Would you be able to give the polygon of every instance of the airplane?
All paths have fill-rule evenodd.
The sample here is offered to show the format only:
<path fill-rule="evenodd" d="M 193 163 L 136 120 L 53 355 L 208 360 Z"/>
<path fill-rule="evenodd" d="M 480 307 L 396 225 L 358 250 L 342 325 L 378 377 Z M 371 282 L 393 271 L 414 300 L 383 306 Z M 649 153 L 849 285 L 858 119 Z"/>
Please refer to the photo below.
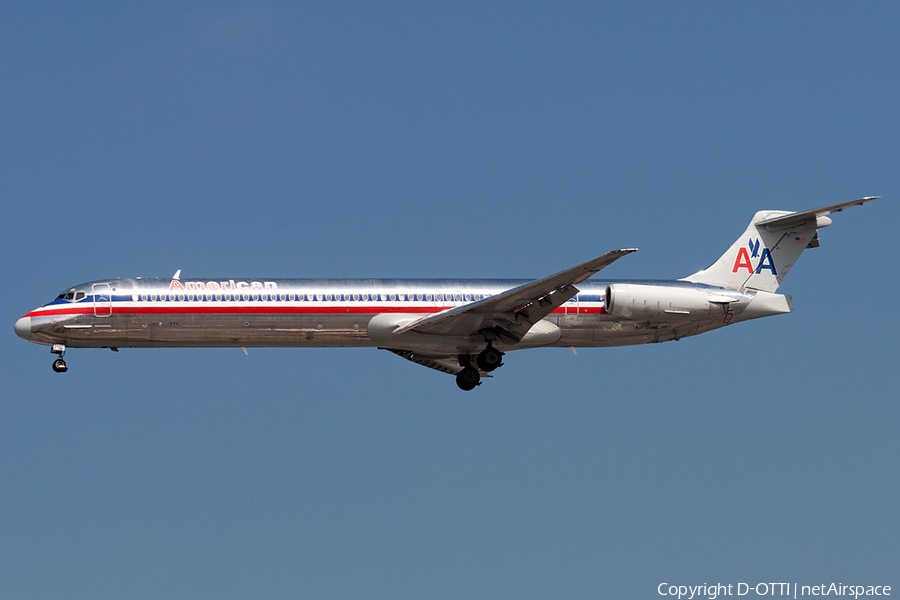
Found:
<path fill-rule="evenodd" d="M 542 279 L 348 279 L 182 278 L 180 269 L 170 278 L 101 279 L 68 288 L 49 303 L 27 313 L 15 323 L 15 334 L 30 342 L 50 346 L 56 373 L 68 369 L 63 357 L 68 348 L 112 348 L 229 347 L 246 351 L 251 347 L 377 347 L 416 363 L 455 376 L 458 388 L 470 392 L 502 365 L 505 353 L 515 350 L 543 347 L 606 347 L 673 341 L 743 321 L 792 312 L 792 296 L 774 293 L 805 248 L 819 247 L 818 230 L 833 223 L 829 215 L 880 197 L 865 198 L 801 212 L 767 210 L 756 212 L 746 230 L 710 267 L 678 280 L 594 280 L 589 278 L 636 248 L 619 249 Z"/>

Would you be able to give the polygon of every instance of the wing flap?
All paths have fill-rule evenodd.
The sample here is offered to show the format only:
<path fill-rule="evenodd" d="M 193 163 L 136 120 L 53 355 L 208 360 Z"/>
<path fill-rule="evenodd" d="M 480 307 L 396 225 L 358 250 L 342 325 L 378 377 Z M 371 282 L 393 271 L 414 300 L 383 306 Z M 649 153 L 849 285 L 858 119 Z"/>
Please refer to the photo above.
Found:
<path fill-rule="evenodd" d="M 461 371 L 463 367 L 459 365 L 459 358 L 455 356 L 426 354 L 405 350 L 386 348 L 381 348 L 391 352 L 405 359 L 415 363 L 447 374 L 456 375 Z M 479 372 L 482 378 L 491 377 L 489 373 L 479 370 Z"/>

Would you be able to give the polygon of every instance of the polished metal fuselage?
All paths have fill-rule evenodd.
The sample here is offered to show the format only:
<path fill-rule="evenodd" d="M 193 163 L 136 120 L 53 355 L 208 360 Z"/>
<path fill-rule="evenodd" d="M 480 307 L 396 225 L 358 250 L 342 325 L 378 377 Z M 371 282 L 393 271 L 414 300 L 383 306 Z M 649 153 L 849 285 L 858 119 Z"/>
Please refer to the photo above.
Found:
<path fill-rule="evenodd" d="M 411 320 L 488 297 L 525 284 L 530 280 L 492 279 L 470 280 L 430 279 L 140 279 L 95 280 L 69 289 L 71 299 L 62 298 L 30 312 L 30 341 L 44 345 L 63 344 L 68 347 L 386 347 L 449 352 L 477 352 L 485 346 L 481 337 L 442 339 L 437 335 L 411 342 L 398 337 L 396 344 L 370 339 L 369 322 L 378 314 L 408 315 Z M 626 319 L 606 313 L 604 296 L 607 286 L 617 282 L 587 280 L 578 285 L 579 293 L 543 320 L 560 330 L 555 339 L 539 338 L 537 343 L 497 344 L 507 350 L 539 346 L 585 347 L 617 346 L 668 341 L 716 329 L 736 320 L 753 297 L 752 291 L 722 289 L 736 300 L 726 309 L 697 317 L 674 315 L 663 318 Z M 632 283 L 696 288 L 696 284 L 677 281 L 628 281 Z"/>

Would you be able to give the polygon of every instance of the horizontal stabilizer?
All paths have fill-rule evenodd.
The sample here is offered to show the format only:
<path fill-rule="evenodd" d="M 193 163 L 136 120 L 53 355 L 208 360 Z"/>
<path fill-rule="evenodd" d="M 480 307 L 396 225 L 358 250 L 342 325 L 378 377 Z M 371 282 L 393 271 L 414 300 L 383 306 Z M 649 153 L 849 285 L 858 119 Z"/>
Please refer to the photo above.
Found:
<path fill-rule="evenodd" d="M 816 223 L 819 228 L 825 226 L 818 219 L 843 210 L 851 206 L 860 206 L 875 199 L 882 198 L 878 196 L 873 197 L 866 197 L 852 201 L 806 211 L 794 213 L 765 220 L 756 225 L 763 226 L 770 231 L 787 228 L 804 226 L 807 222 L 811 223 Z"/>

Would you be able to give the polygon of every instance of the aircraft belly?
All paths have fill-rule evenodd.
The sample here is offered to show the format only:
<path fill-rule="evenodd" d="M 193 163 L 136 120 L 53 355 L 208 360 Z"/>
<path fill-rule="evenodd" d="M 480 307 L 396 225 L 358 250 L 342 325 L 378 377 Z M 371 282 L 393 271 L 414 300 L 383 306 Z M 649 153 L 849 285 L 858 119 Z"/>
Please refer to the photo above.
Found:
<path fill-rule="evenodd" d="M 63 343 L 70 347 L 270 347 L 339 347 L 374 346 L 366 334 L 367 315 L 263 314 L 220 314 L 211 315 L 171 314 L 115 314 L 105 318 L 83 315 L 58 323 L 39 322 L 39 332 L 34 334 L 35 340 L 46 344 Z"/>
<path fill-rule="evenodd" d="M 421 351 L 459 353 L 478 352 L 483 342 L 470 336 L 451 336 L 416 334 L 370 338 L 368 324 L 374 315 L 361 313 L 341 314 L 296 313 L 130 314 L 114 313 L 110 316 L 77 315 L 61 318 L 35 317 L 35 341 L 46 344 L 62 343 L 72 347 L 391 347 Z M 526 337 L 517 345 L 498 344 L 503 351 L 546 346 L 602 347 L 631 345 L 667 341 L 693 335 L 725 325 L 720 319 L 682 320 L 676 321 L 622 319 L 604 313 L 549 316 L 538 324 L 548 331 Z"/>
<path fill-rule="evenodd" d="M 636 320 L 617 318 L 603 313 L 603 315 L 590 315 L 560 316 L 558 321 L 563 336 L 552 346 L 597 347 L 606 347 L 635 345 L 675 340 L 691 336 L 723 326 L 722 318 L 714 318 L 676 320 Z"/>
<path fill-rule="evenodd" d="M 364 315 L 322 315 L 293 313 L 289 314 L 235 314 L 191 315 L 165 321 L 146 319 L 135 320 L 129 328 L 129 346 L 234 347 L 329 347 L 372 346 L 366 335 Z"/>

